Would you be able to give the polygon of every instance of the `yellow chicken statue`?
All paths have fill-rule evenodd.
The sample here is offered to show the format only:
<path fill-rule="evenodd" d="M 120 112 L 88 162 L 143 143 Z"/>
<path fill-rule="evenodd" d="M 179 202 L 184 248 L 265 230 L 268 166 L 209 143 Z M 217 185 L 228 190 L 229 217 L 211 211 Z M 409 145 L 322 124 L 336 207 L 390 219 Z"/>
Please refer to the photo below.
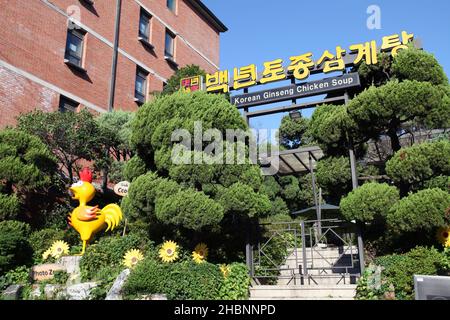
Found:
<path fill-rule="evenodd" d="M 119 206 L 115 204 L 110 204 L 101 209 L 96 206 L 94 207 L 86 205 L 95 197 L 95 189 L 92 184 L 92 172 L 86 167 L 80 174 L 80 181 L 72 185 L 69 189 L 70 194 L 74 200 L 78 200 L 80 205 L 74 209 L 68 219 L 70 224 L 80 235 L 83 245 L 81 255 L 85 253 L 86 246 L 91 240 L 95 234 L 106 228 L 106 232 L 117 227 L 122 219 L 122 212 Z"/>

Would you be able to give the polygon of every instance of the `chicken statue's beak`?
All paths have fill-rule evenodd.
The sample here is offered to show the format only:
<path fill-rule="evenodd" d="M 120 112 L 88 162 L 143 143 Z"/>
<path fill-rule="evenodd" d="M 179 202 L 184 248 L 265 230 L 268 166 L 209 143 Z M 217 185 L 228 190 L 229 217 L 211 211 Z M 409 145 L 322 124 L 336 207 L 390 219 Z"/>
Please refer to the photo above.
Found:
<path fill-rule="evenodd" d="M 76 192 L 73 188 L 69 188 L 69 191 L 68 192 L 70 196 L 72 199 L 76 199 Z"/>

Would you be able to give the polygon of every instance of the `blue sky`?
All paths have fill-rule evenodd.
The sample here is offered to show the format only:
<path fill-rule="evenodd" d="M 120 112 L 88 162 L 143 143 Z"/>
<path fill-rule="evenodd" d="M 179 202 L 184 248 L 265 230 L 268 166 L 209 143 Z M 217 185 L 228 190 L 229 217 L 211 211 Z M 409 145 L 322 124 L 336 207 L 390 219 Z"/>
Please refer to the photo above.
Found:
<path fill-rule="evenodd" d="M 281 58 L 287 63 L 290 56 L 313 52 L 316 59 L 327 49 L 333 51 L 337 44 L 347 48 L 352 44 L 375 40 L 380 45 L 383 36 L 400 33 L 403 29 L 421 39 L 425 50 L 434 54 L 443 66 L 447 74 L 450 75 L 450 0 L 411 1 L 407 0 L 339 0 L 304 1 L 300 0 L 202 0 L 228 27 L 229 31 L 221 36 L 221 69 L 231 70 L 235 67 L 240 67 L 255 63 L 261 71 L 263 62 Z M 279 127 L 282 115 L 270 116 L 252 119 L 251 124 L 253 128 L 275 129 Z M 369 30 L 366 23 L 369 16 L 366 9 L 371 5 L 378 5 L 381 10 L 381 30 Z M 312 110 L 304 112 L 304 116 L 311 116 Z"/>

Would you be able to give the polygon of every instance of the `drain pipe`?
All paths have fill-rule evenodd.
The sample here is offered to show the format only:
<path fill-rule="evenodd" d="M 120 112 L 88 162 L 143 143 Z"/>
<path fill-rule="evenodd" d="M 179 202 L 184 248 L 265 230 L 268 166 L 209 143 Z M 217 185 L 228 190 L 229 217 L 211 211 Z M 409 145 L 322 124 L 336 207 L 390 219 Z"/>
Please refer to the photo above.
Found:
<path fill-rule="evenodd" d="M 113 56 L 111 74 L 109 93 L 108 106 L 108 112 L 112 112 L 114 108 L 115 91 L 116 83 L 117 66 L 118 56 L 119 39 L 120 31 L 120 26 L 121 8 L 122 0 L 116 0 L 116 7 L 115 28 L 114 39 Z M 108 176 L 108 169 L 103 170 L 102 185 L 103 192 L 105 193 L 107 192 Z M 108 150 L 106 150 L 106 156 L 108 156 Z"/>
<path fill-rule="evenodd" d="M 112 67 L 111 74 L 110 88 L 108 104 L 108 112 L 112 112 L 114 108 L 115 91 L 116 81 L 117 66 L 118 54 L 119 41 L 120 31 L 120 26 L 121 8 L 122 0 L 116 0 L 116 10 L 115 25 L 115 29 L 113 53 Z"/>

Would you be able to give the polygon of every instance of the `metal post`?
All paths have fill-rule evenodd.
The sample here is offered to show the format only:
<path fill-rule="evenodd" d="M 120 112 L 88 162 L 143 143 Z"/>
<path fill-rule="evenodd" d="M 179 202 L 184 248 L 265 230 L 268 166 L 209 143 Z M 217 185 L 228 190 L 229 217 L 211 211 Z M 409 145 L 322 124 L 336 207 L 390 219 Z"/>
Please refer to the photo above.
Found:
<path fill-rule="evenodd" d="M 351 167 L 352 183 L 353 190 L 357 189 L 359 185 L 358 183 L 358 179 L 356 167 L 356 159 L 354 147 L 352 137 L 348 134 L 349 144 L 349 154 Z M 362 234 L 362 226 L 359 222 L 357 225 L 357 233 L 358 249 L 360 265 L 361 274 L 363 274 L 365 269 L 364 246 Z M 348 93 L 349 92 L 345 92 L 345 104 L 347 105 L 349 100 Z"/>
<path fill-rule="evenodd" d="M 313 166 L 312 157 L 310 153 L 309 154 L 309 164 L 310 172 L 312 176 L 312 186 L 314 199 L 315 209 L 316 207 L 317 225 L 317 232 L 320 239 L 321 236 L 321 225 L 320 210 L 317 198 L 317 191 L 315 177 Z"/>
<path fill-rule="evenodd" d="M 303 265 L 303 274 L 307 276 L 308 276 L 307 255 L 306 250 L 306 241 L 305 232 L 306 232 L 305 228 L 305 224 L 303 220 L 301 222 L 301 231 L 302 247 Z"/>

